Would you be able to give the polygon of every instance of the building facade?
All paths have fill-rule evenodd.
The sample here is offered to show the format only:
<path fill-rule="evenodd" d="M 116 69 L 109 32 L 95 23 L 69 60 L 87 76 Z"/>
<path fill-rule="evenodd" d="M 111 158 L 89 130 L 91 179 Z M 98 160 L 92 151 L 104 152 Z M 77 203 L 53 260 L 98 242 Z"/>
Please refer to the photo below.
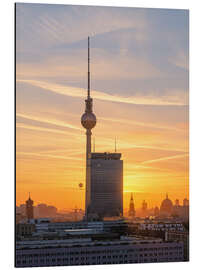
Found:
<path fill-rule="evenodd" d="M 141 239 L 139 240 L 126 238 L 121 240 L 111 241 L 93 241 L 90 239 L 67 241 L 52 241 L 52 243 L 47 242 L 35 243 L 32 241 L 25 246 L 22 242 L 23 249 L 17 243 L 16 257 L 16 267 L 48 266 L 83 265 L 108 264 L 139 263 L 166 262 L 176 262 L 184 260 L 183 249 L 183 242 L 164 242 L 161 240 L 148 240 Z"/>
<path fill-rule="evenodd" d="M 123 161 L 119 159 L 121 158 L 121 153 L 92 153 L 91 156 L 91 200 L 89 212 L 93 219 L 101 219 L 106 217 L 123 216 Z"/>

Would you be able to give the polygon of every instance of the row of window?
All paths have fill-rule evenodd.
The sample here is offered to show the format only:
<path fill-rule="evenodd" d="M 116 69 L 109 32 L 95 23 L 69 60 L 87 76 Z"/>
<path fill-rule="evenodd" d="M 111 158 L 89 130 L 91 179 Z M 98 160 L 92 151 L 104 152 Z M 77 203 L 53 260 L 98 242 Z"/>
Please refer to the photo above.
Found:
<path fill-rule="evenodd" d="M 75 261 L 79 260 L 84 261 L 82 260 L 86 260 L 93 259 L 91 260 L 100 259 L 115 259 L 120 258 L 124 259 L 131 258 L 134 256 L 130 255 L 112 255 L 114 256 L 108 255 L 109 256 L 103 255 L 105 256 L 98 256 L 80 257 L 69 257 L 70 261 L 76 260 Z M 168 256 L 168 255 L 172 256 L 172 255 L 176 256 L 180 256 L 184 253 L 180 252 L 178 255 L 178 253 L 174 253 L 170 252 L 171 253 L 162 253 L 156 254 L 158 253 L 152 254 L 154 253 L 146 254 L 148 253 L 143 254 L 139 254 L 139 256 L 140 258 L 145 257 L 151 257 L 164 256 Z M 66 259 L 68 260 L 68 257 L 64 258 L 53 258 L 49 257 L 51 258 L 46 258 L 46 260 L 47 260 L 51 259 L 53 261 L 57 260 L 58 261 Z M 30 253 L 30 255 L 25 257 L 26 256 L 20 257 L 22 256 L 17 256 L 18 260 L 24 257 L 23 261 L 25 261 L 26 257 L 28 258 L 32 258 Z M 45 258 L 41 255 L 43 254 L 39 254 L 38 258 L 41 257 L 43 257 L 42 259 L 39 259 L 35 258 L 35 261 L 44 261 Z M 138 254 L 135 254 L 134 257 L 137 257 L 138 257 Z M 56 254 L 55 255 L 56 257 Z"/>
<path fill-rule="evenodd" d="M 116 253 L 123 253 L 121 254 L 134 252 L 149 251 L 156 251 L 160 250 L 163 251 L 174 250 L 172 251 L 179 250 L 179 251 L 183 248 L 180 246 L 175 246 L 173 247 L 169 247 L 151 248 L 142 248 L 136 249 L 118 250 L 99 250 L 81 251 L 69 252 L 47 253 L 43 253 L 39 254 L 37 253 L 18 255 L 19 257 L 23 256 L 21 257 L 44 256 L 51 256 L 58 255 L 56 256 L 72 255 L 89 254 L 100 254 L 107 253 L 105 254 L 111 253 L 109 254 Z M 154 254 L 156 254 L 155 252 Z M 160 252 L 159 254 L 161 254 Z"/>
<path fill-rule="evenodd" d="M 28 260 L 30 261 L 22 260 L 24 261 L 17 260 L 17 266 L 23 265 L 27 265 L 27 266 L 44 264 L 47 265 L 64 265 L 62 264 L 69 265 L 80 265 L 99 264 L 110 264 L 132 263 L 152 262 L 156 262 L 177 261 L 182 261 L 183 258 L 181 257 L 176 257 L 174 258 L 163 258 L 165 259 L 151 258 L 137 259 L 133 260 L 131 259 L 129 260 L 125 259 L 113 260 L 109 260 L 112 258 L 107 258 L 105 262 L 105 259 L 104 261 L 97 258 L 97 261 L 93 259 L 93 261 L 89 260 L 84 260 L 80 261 L 77 257 L 74 261 L 72 257 L 69 261 L 67 258 L 62 259 L 58 258 L 59 259 L 53 259 L 55 258 L 48 260 L 50 259 L 45 260 L 41 259 L 40 261 L 36 260 Z"/>

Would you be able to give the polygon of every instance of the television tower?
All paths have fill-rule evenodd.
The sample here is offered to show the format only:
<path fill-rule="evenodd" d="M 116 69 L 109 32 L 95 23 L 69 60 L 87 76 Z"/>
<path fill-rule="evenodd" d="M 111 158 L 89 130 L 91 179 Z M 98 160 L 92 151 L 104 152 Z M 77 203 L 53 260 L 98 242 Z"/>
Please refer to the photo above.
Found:
<path fill-rule="evenodd" d="M 91 129 L 95 127 L 96 123 L 96 117 L 92 111 L 93 104 L 93 100 L 90 96 L 90 55 L 89 36 L 88 39 L 88 81 L 87 94 L 87 98 L 85 101 L 85 112 L 82 116 L 81 118 L 81 122 L 82 126 L 86 129 L 86 185 L 85 204 L 85 219 L 88 219 L 88 212 L 90 204 L 90 196 L 91 192 L 90 187 L 91 189 L 90 169 L 91 149 L 91 133 L 92 135 Z"/>

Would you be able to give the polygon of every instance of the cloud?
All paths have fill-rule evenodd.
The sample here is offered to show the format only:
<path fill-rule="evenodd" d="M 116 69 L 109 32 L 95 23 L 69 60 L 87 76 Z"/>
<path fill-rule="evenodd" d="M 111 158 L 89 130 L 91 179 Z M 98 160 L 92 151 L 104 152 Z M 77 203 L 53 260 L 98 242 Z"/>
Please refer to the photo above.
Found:
<path fill-rule="evenodd" d="M 182 106 L 187 104 L 181 99 L 183 98 L 176 96 L 167 96 L 163 97 L 163 96 L 158 97 L 150 96 L 138 96 L 124 97 L 116 95 L 112 95 L 98 91 L 92 90 L 91 92 L 95 99 L 103 100 L 107 101 L 125 103 L 131 104 L 148 105 L 171 106 Z M 84 97 L 85 93 L 84 89 L 57 84 L 45 82 L 44 81 L 28 80 L 18 79 L 17 82 L 22 82 L 30 84 L 34 86 L 39 87 L 45 90 L 54 92 L 55 93 L 68 96 L 77 97 Z"/>
<path fill-rule="evenodd" d="M 101 120 L 113 122 L 118 123 L 130 125 L 140 126 L 143 127 L 156 129 L 171 130 L 177 131 L 181 132 L 179 131 L 184 131 L 184 129 L 183 128 L 179 128 L 172 126 L 157 125 L 157 124 L 143 122 L 139 122 L 126 119 L 114 118 L 100 117 Z"/>
<path fill-rule="evenodd" d="M 62 134 L 68 134 L 64 131 L 54 129 L 46 128 L 38 127 L 30 125 L 22 124 L 17 123 L 16 126 L 18 128 L 27 129 L 37 131 L 48 132 Z"/>
<path fill-rule="evenodd" d="M 46 119 L 42 117 L 32 116 L 20 113 L 18 113 L 15 115 L 26 119 L 27 119 L 36 121 L 44 123 L 51 124 L 56 126 L 63 127 L 76 130 L 83 130 L 83 129 L 74 125 L 70 124 L 64 122 L 59 120 L 55 120 L 51 119 L 51 120 L 47 118 Z"/>
<path fill-rule="evenodd" d="M 68 160 L 72 160 L 81 161 L 82 159 L 83 158 L 69 157 L 71 156 L 55 155 L 46 154 L 31 152 L 18 152 L 15 154 L 20 155 L 30 156 L 33 157 L 33 156 L 44 158 L 59 159 Z"/>
<path fill-rule="evenodd" d="M 179 155 L 171 156 L 161 158 L 152 160 L 148 160 L 141 163 L 143 164 L 149 164 L 158 162 L 163 161 L 171 160 L 175 159 L 179 159 L 184 158 L 189 156 L 188 152 L 187 154 L 183 154 Z"/>

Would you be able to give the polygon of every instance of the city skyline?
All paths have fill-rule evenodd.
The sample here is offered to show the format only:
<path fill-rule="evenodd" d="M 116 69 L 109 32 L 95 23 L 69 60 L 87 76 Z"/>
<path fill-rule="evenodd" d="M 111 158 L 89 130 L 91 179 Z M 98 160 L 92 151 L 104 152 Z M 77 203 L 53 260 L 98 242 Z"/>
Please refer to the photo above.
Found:
<path fill-rule="evenodd" d="M 54 205 L 60 209 L 77 206 L 84 209 L 85 201 L 85 192 L 78 187 L 79 182 L 85 184 L 85 132 L 80 123 L 80 117 L 83 112 L 87 86 L 87 35 L 94 33 L 91 37 L 91 63 L 92 85 L 91 94 L 94 101 L 94 111 L 98 120 L 93 136 L 96 142 L 96 152 L 114 152 L 114 140 L 116 136 L 118 152 L 122 152 L 124 163 L 124 208 L 128 207 L 131 192 L 135 193 L 134 198 L 135 207 L 145 199 L 155 207 L 160 205 L 167 191 L 172 200 L 188 197 L 188 87 L 188 11 L 183 11 L 157 10 L 149 9 L 107 8 L 72 6 L 52 6 L 17 4 L 17 70 L 16 100 L 17 104 L 17 154 L 16 196 L 17 204 L 24 203 L 28 189 L 38 201 Z M 83 8 L 87 11 L 89 22 L 82 34 L 79 30 L 80 24 L 88 18 L 81 17 Z M 163 30 L 167 23 L 169 36 L 176 41 L 168 45 L 168 33 Z M 101 20 L 105 10 L 106 21 L 103 26 Z M 111 20 L 112 13 L 121 24 Z M 73 30 L 66 29 L 66 24 L 73 25 Z M 173 23 L 174 19 L 179 21 L 178 27 Z M 159 43 L 155 38 L 161 32 Z M 79 16 L 81 21 L 76 21 L 75 16 Z M 34 44 L 29 44 L 34 35 Z M 34 24 L 34 32 L 30 31 Z M 95 24 L 90 23 L 94 18 Z M 167 17 L 162 16 L 163 11 Z M 39 19 L 34 21 L 36 15 Z M 164 26 L 158 25 L 165 22 Z M 97 14 L 97 20 L 93 14 Z"/>
<path fill-rule="evenodd" d="M 68 212 L 72 212 L 77 209 L 77 210 L 81 210 L 85 211 L 85 208 L 82 209 L 78 207 L 77 206 L 76 204 L 74 208 L 67 208 L 59 209 L 54 205 L 48 205 L 42 201 L 37 201 L 37 203 L 34 199 L 33 207 L 37 207 L 40 205 L 45 205 L 49 207 L 55 207 L 58 213 Z M 135 206 L 135 210 L 139 210 L 143 208 L 143 203 L 144 201 L 147 205 L 147 209 L 150 210 L 157 208 L 157 207 L 160 208 L 162 203 L 165 199 L 166 198 L 166 194 L 165 193 L 165 197 L 163 197 L 161 201 L 156 205 L 155 206 L 151 206 L 150 202 L 146 199 L 143 199 L 140 203 L 140 205 L 133 205 Z M 125 211 L 124 215 L 125 217 L 129 215 L 127 213 L 129 209 L 129 205 L 131 201 L 131 199 L 133 194 L 133 202 L 134 200 L 134 194 L 135 193 L 131 192 L 128 203 L 123 210 Z M 180 200 L 178 197 L 175 201 L 171 200 L 173 204 L 175 207 L 178 200 L 179 206 L 183 206 L 184 204 L 184 200 L 186 199 L 189 203 L 189 199 L 188 198 L 184 198 Z M 16 204 L 16 207 L 25 207 L 26 205 L 26 201 L 19 204 Z M 169 199 L 171 199 L 170 196 Z"/>

